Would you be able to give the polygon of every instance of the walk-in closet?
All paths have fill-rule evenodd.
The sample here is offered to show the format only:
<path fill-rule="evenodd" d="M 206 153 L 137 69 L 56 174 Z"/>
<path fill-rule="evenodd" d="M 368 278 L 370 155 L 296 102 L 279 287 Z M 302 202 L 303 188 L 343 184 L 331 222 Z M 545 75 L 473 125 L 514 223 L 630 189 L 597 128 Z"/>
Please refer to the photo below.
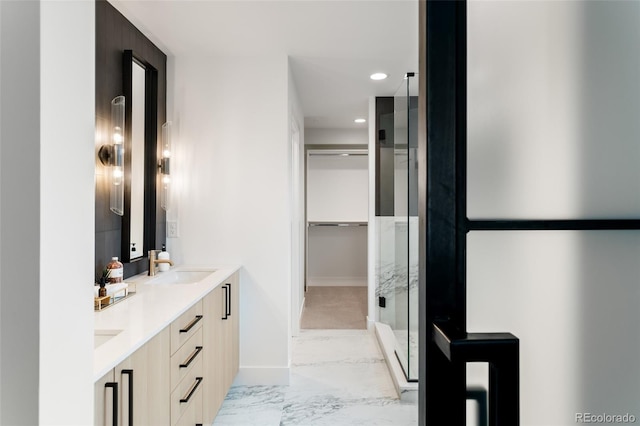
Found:
<path fill-rule="evenodd" d="M 351 329 L 366 329 L 367 305 L 367 255 L 368 201 L 368 155 L 365 149 L 308 149 L 306 156 L 306 277 L 305 306 L 300 328 Z"/>

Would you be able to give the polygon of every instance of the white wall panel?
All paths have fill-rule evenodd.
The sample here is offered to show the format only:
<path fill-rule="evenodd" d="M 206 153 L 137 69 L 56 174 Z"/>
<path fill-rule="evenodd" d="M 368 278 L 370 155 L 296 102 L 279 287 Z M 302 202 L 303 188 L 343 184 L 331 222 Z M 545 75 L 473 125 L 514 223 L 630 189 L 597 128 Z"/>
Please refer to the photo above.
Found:
<path fill-rule="evenodd" d="M 640 59 L 638 23 L 640 19 L 640 2 L 488 1 L 470 1 L 468 10 L 468 213 L 470 218 L 556 218 L 640 217 L 640 146 L 637 142 L 640 136 Z"/>
<path fill-rule="evenodd" d="M 41 89 L 40 98 L 41 129 L 40 164 L 40 304 L 39 425 L 87 425 L 93 422 L 93 306 L 88 302 L 93 295 L 95 231 L 94 216 L 95 160 L 95 2 L 56 2 L 42 1 L 40 20 Z M 62 263 L 74 266 L 64 268 L 60 279 L 52 279 L 51 271 L 59 270 Z"/>
<path fill-rule="evenodd" d="M 640 399 L 640 335 L 637 330 L 640 318 L 640 231 L 550 231 L 530 232 L 503 231 L 499 232 L 471 232 L 468 237 L 467 258 L 468 332 L 511 332 L 520 339 L 520 380 L 522 425 L 566 425 L 575 423 L 575 414 L 583 412 L 618 414 L 630 413 L 640 420 L 640 409 L 637 403 Z M 482 382 L 477 372 L 472 372 L 468 379 L 473 383 Z"/>

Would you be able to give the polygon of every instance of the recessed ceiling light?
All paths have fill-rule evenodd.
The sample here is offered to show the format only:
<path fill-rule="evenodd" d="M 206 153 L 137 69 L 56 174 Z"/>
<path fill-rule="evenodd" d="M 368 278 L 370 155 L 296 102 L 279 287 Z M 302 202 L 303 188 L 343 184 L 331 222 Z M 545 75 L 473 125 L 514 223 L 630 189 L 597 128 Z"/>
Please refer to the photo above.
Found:
<path fill-rule="evenodd" d="M 370 76 L 370 78 L 373 80 L 383 80 L 387 78 L 387 74 L 383 73 L 375 73 Z"/>
<path fill-rule="evenodd" d="M 356 123 L 365 123 L 366 121 L 366 119 L 362 118 L 358 118 L 353 121 Z"/>

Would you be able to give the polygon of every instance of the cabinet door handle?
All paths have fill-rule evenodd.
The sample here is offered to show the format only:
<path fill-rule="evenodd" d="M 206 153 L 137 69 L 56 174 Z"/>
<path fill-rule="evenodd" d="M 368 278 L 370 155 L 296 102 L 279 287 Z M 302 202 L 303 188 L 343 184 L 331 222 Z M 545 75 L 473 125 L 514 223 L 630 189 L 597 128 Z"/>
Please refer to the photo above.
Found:
<path fill-rule="evenodd" d="M 109 382 L 105 384 L 105 388 L 112 388 L 113 395 L 112 414 L 112 425 L 114 426 L 118 426 L 118 383 L 114 382 Z"/>
<path fill-rule="evenodd" d="M 133 396 L 134 388 L 133 369 L 123 369 L 121 372 L 122 375 L 129 375 L 128 394 L 128 425 L 133 426 L 133 413 L 134 403 Z"/>
<path fill-rule="evenodd" d="M 196 346 L 195 350 L 194 351 L 186 362 L 182 364 L 180 364 L 179 368 L 187 368 L 198 355 L 201 351 L 204 348 L 201 346 Z"/>
<path fill-rule="evenodd" d="M 228 283 L 224 285 L 227 286 L 228 286 L 228 293 L 227 291 L 228 297 L 228 303 L 226 304 L 227 310 L 226 314 L 227 316 L 231 316 L 231 285 L 232 284 Z"/>
<path fill-rule="evenodd" d="M 228 308 L 227 309 L 228 299 L 228 288 L 225 283 L 222 288 L 223 288 L 225 294 L 224 299 L 224 305 L 225 303 L 224 309 L 224 313 L 222 319 L 223 320 L 227 320 L 228 318 L 228 312 L 227 314 Z"/>
<path fill-rule="evenodd" d="M 184 328 L 179 330 L 180 333 L 186 333 L 190 331 L 203 317 L 202 315 L 196 315 L 194 319 Z"/>
<path fill-rule="evenodd" d="M 195 392 L 202 381 L 204 379 L 201 377 L 196 377 L 196 380 L 192 386 L 187 396 L 181 399 L 179 403 L 188 403 L 190 399 Z"/>

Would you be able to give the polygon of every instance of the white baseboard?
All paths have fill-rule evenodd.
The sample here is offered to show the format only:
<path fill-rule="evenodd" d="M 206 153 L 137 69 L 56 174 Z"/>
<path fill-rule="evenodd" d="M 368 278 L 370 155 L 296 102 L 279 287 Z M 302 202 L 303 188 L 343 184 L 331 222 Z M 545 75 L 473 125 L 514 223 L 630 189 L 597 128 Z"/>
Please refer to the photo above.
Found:
<path fill-rule="evenodd" d="M 237 375 L 234 381 L 234 385 L 290 385 L 290 367 L 240 367 Z"/>
<path fill-rule="evenodd" d="M 307 281 L 309 286 L 358 286 L 367 287 L 367 276 L 363 277 L 308 277 Z"/>

